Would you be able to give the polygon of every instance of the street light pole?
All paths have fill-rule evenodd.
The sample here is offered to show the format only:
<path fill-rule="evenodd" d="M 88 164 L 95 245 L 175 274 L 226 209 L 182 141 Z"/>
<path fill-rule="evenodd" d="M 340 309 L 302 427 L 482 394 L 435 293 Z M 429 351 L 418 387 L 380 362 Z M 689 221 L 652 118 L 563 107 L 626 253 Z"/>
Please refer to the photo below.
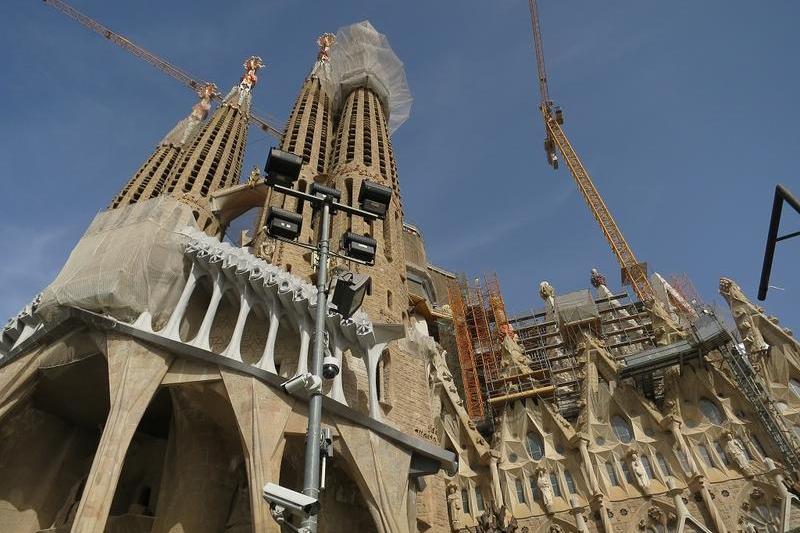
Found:
<path fill-rule="evenodd" d="M 310 366 L 310 373 L 318 379 L 322 378 L 322 363 L 324 355 L 326 315 L 327 309 L 327 265 L 329 248 L 331 208 L 331 197 L 326 197 L 322 205 L 321 213 L 320 236 L 317 248 L 318 267 L 316 284 L 317 290 L 317 304 L 315 322 L 315 331 L 314 346 Z M 315 499 L 319 499 L 320 470 L 322 391 L 316 390 L 310 394 L 308 409 L 308 423 L 304 469 L 304 477 L 303 494 Z M 306 517 L 301 524 L 309 533 L 317 533 L 317 514 Z"/>
<path fill-rule="evenodd" d="M 374 265 L 377 242 L 369 236 L 361 236 L 348 232 L 341 238 L 345 255 L 330 251 L 330 228 L 332 215 L 338 211 L 367 221 L 384 220 L 392 197 L 392 188 L 366 180 L 362 182 L 358 200 L 361 208 L 339 203 L 341 194 L 337 189 L 320 185 L 316 179 L 310 188 L 310 193 L 291 187 L 297 181 L 303 161 L 301 156 L 271 147 L 265 169 L 267 173 L 265 183 L 273 190 L 295 198 L 300 202 L 308 202 L 314 211 L 320 211 L 320 233 L 316 246 L 297 241 L 302 225 L 302 215 L 275 207 L 270 208 L 265 229 L 275 239 L 313 250 L 317 253 L 317 302 L 313 351 L 307 375 L 293 377 L 287 384 L 302 377 L 309 395 L 306 447 L 302 493 L 318 505 L 323 450 L 321 421 L 322 413 L 322 377 L 331 379 L 340 372 L 339 361 L 328 362 L 325 357 L 326 323 L 328 308 L 328 257 L 333 256 L 364 265 Z M 361 304 L 364 294 L 371 287 L 369 278 L 356 280 L 352 273 L 349 280 L 339 279 L 333 292 L 332 305 L 343 318 L 349 318 Z M 298 533 L 316 533 L 318 524 L 317 511 L 304 513 L 299 529 L 287 522 L 283 514 L 286 509 L 266 494 L 269 483 L 265 489 L 265 499 L 270 502 L 273 515 L 281 524 Z M 325 458 L 330 457 L 329 439 L 326 439 Z M 276 487 L 286 492 L 286 487 Z"/>

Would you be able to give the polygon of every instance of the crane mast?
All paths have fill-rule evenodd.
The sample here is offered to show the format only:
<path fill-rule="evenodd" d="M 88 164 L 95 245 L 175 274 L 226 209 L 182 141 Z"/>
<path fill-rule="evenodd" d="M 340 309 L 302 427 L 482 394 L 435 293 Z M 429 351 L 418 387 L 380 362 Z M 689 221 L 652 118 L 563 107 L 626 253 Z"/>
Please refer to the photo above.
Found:
<path fill-rule="evenodd" d="M 47 4 L 57 9 L 82 25 L 112 42 L 135 56 L 144 60 L 196 92 L 200 92 L 205 87 L 212 86 L 216 88 L 212 83 L 197 80 L 183 70 L 137 45 L 125 37 L 113 31 L 91 18 L 77 10 L 62 0 L 42 0 Z M 273 125 L 274 119 L 269 121 L 251 113 L 250 121 L 256 124 L 265 132 L 279 139 L 282 135 L 282 130 Z M 214 89 L 213 98 L 222 101 L 222 95 Z"/>
<path fill-rule="evenodd" d="M 539 108 L 543 119 L 546 135 L 544 143 L 547 161 L 554 169 L 558 169 L 558 160 L 557 151 L 561 154 L 583 197 L 609 244 L 622 270 L 623 281 L 629 283 L 640 301 L 651 301 L 654 296 L 653 290 L 648 278 L 646 265 L 638 261 L 580 159 L 566 135 L 562 126 L 564 121 L 562 109 L 553 103 L 549 97 L 538 11 L 536 0 L 529 0 L 529 4 L 536 56 L 539 88 L 541 101 Z"/>

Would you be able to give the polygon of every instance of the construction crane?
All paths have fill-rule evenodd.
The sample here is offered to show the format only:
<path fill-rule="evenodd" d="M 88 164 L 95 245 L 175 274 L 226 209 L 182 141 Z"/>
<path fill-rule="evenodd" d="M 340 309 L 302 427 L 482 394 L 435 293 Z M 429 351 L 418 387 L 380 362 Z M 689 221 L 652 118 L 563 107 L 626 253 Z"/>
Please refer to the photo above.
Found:
<path fill-rule="evenodd" d="M 559 163 L 556 151 L 560 152 L 590 210 L 600 226 L 622 270 L 622 281 L 630 284 L 639 301 L 651 301 L 654 297 L 653 289 L 648 279 L 646 264 L 638 261 L 576 152 L 567 137 L 563 129 L 564 118 L 562 109 L 549 98 L 539 18 L 536 0 L 529 0 L 529 7 L 534 38 L 541 103 L 539 107 L 543 118 L 546 132 L 544 146 L 548 163 L 557 170 Z"/>
<path fill-rule="evenodd" d="M 197 80 L 183 70 L 158 57 L 119 34 L 114 32 L 98 22 L 77 10 L 62 0 L 42 0 L 47 4 L 57 9 L 79 23 L 136 56 L 144 60 L 196 92 L 207 86 L 214 87 L 214 99 L 221 101 L 223 96 L 216 90 L 216 85 L 209 82 Z M 278 121 L 272 118 L 268 120 L 251 113 L 249 119 L 264 131 L 278 139 L 282 136 L 282 129 L 275 126 Z"/>

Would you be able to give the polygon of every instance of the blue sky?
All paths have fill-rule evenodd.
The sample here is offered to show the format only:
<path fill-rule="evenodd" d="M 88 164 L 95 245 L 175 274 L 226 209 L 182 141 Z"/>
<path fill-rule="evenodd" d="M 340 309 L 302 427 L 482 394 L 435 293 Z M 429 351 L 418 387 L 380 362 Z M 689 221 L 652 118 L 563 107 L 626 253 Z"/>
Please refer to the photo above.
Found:
<path fill-rule="evenodd" d="M 253 97 L 257 109 L 285 119 L 315 55 L 314 39 L 319 33 L 368 18 L 386 36 L 405 65 L 414 101 L 410 120 L 393 135 L 407 220 L 423 230 L 431 262 L 472 277 L 495 270 L 512 312 L 541 306 L 536 291 L 539 281 L 548 279 L 561 293 L 587 287 L 589 270 L 597 266 L 617 289 L 619 268 L 565 169 L 553 172 L 546 164 L 542 148 L 543 129 L 536 111 L 538 96 L 528 10 L 525 0 L 395 1 L 136 1 L 73 0 L 74 6 L 197 76 L 227 88 L 238 79 L 243 58 L 256 53 L 268 63 Z M 720 275 L 732 276 L 754 300 L 774 186 L 780 181 L 800 195 L 797 167 L 800 79 L 798 67 L 800 4 L 793 1 L 688 0 L 570 1 L 540 0 L 551 96 L 565 109 L 567 131 L 637 255 L 662 274 L 687 273 L 707 301 L 721 301 L 716 288 Z M 37 0 L 11 0 L 0 4 L 0 47 L 4 49 L 0 85 L 4 107 L 0 135 L 0 317 L 13 315 L 53 278 L 95 212 L 105 207 L 162 137 L 196 100 L 189 90 Z M 772 282 L 785 290 L 772 290 L 764 307 L 798 332 L 800 239 L 779 244 Z M 263 164 L 271 139 L 251 130 L 246 167 Z M 783 233 L 800 228 L 800 216 L 786 212 Z"/>

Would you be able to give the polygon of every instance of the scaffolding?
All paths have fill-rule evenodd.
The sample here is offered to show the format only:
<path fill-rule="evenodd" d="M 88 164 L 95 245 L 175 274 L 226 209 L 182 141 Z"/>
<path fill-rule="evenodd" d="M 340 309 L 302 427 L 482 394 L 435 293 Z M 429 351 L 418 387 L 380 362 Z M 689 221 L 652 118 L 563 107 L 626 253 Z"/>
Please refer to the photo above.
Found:
<path fill-rule="evenodd" d="M 481 420 L 485 417 L 484 408 L 484 400 L 478 373 L 476 358 L 473 347 L 470 331 L 467 320 L 467 315 L 465 301 L 465 287 L 454 281 L 448 285 L 448 294 L 450 305 L 453 315 L 453 324 L 457 347 L 467 413 L 474 420 Z"/>

